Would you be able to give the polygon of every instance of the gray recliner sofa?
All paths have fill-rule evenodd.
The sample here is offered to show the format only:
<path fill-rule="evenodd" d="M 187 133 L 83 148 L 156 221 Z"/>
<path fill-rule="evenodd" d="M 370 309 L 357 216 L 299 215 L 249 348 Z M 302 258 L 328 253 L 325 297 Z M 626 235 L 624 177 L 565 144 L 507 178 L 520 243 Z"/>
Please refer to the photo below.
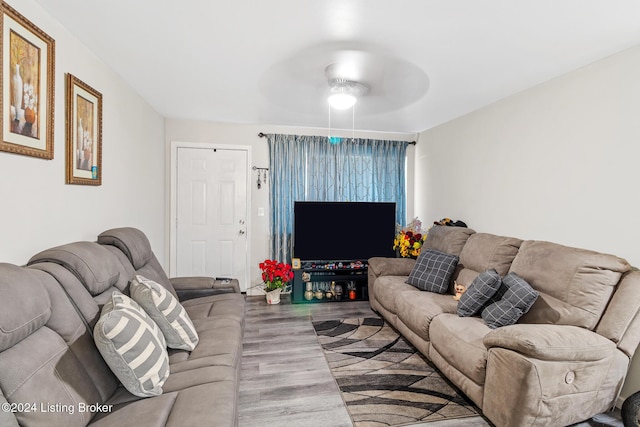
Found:
<path fill-rule="evenodd" d="M 127 228 L 110 230 L 101 234 L 97 242 L 76 242 L 45 250 L 34 256 L 25 268 L 9 264 L 0 264 L 0 301 L 4 302 L 0 317 L 0 403 L 6 403 L 0 415 L 1 426 L 151 426 L 237 426 L 238 390 L 245 312 L 245 303 L 243 294 L 226 290 L 221 294 L 210 295 L 186 300 L 183 304 L 199 336 L 199 342 L 192 351 L 169 349 L 169 373 L 161 395 L 143 398 L 134 395 L 125 389 L 105 362 L 94 342 L 92 334 L 102 307 L 116 290 L 128 295 L 131 278 L 139 274 L 156 281 L 177 297 L 174 285 L 160 266 L 145 235 L 139 230 Z"/>
<path fill-rule="evenodd" d="M 369 293 L 371 306 L 409 340 L 482 410 L 483 414 L 499 427 L 534 426 L 564 426 L 584 420 L 613 407 L 620 392 L 632 358 L 640 341 L 640 274 L 624 260 L 616 256 L 539 241 L 529 241 L 483 233 L 460 227 L 434 226 L 429 232 L 423 247 L 459 256 L 459 262 L 451 280 L 468 287 L 481 272 L 494 268 L 501 277 L 512 272 L 525 279 L 540 295 L 529 311 L 514 325 L 490 329 L 481 317 L 461 317 L 457 315 L 457 301 L 453 299 L 453 286 L 446 295 L 423 291 L 405 283 L 416 261 L 409 259 L 374 258 L 369 260 Z"/>

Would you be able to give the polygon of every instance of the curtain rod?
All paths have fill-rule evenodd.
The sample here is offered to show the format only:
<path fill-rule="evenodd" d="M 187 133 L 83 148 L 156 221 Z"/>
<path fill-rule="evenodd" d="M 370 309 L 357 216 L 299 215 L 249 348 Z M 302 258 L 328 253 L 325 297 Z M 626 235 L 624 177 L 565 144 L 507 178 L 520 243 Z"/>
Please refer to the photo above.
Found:
<path fill-rule="evenodd" d="M 268 135 L 262 132 L 260 132 L 259 131 L 258 136 L 262 138 L 262 137 L 266 137 Z M 411 145 L 415 145 L 418 143 L 415 141 L 405 141 L 409 144 Z"/>

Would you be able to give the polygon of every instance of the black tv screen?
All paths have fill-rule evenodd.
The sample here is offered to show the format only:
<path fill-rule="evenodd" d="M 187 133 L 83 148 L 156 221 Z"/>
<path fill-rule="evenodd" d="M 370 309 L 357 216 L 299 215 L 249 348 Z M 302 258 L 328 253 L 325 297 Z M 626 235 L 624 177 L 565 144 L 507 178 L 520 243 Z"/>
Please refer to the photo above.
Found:
<path fill-rule="evenodd" d="M 294 243 L 293 256 L 304 261 L 351 261 L 360 260 L 365 261 L 373 256 L 394 257 L 393 243 L 395 235 L 395 218 L 396 208 L 395 203 L 375 202 L 305 202 L 299 201 L 294 203 Z"/>

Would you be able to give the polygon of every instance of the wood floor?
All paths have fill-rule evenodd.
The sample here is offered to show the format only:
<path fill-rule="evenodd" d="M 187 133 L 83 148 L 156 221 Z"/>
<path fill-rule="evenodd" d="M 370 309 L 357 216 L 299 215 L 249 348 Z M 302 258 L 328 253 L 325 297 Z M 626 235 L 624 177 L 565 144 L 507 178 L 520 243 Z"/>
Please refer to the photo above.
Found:
<path fill-rule="evenodd" d="M 306 304 L 291 304 L 288 295 L 283 295 L 279 305 L 267 305 L 264 296 L 246 296 L 247 307 L 240 386 L 239 427 L 352 427 L 352 423 L 312 327 L 312 321 L 375 316 L 368 302 L 341 302 Z M 617 411 L 612 413 L 602 414 L 574 427 L 623 426 Z M 483 417 L 423 424 L 428 427 L 477 426 L 492 426 Z"/>

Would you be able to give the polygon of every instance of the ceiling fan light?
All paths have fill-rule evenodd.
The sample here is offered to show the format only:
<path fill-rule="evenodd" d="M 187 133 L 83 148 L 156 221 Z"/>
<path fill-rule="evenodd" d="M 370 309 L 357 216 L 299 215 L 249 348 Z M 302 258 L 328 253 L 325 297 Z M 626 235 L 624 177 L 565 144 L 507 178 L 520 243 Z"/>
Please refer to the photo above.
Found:
<path fill-rule="evenodd" d="M 356 103 L 357 99 L 354 95 L 349 94 L 345 93 L 336 93 L 329 96 L 328 99 L 329 104 L 335 109 L 342 110 L 350 108 Z"/>

